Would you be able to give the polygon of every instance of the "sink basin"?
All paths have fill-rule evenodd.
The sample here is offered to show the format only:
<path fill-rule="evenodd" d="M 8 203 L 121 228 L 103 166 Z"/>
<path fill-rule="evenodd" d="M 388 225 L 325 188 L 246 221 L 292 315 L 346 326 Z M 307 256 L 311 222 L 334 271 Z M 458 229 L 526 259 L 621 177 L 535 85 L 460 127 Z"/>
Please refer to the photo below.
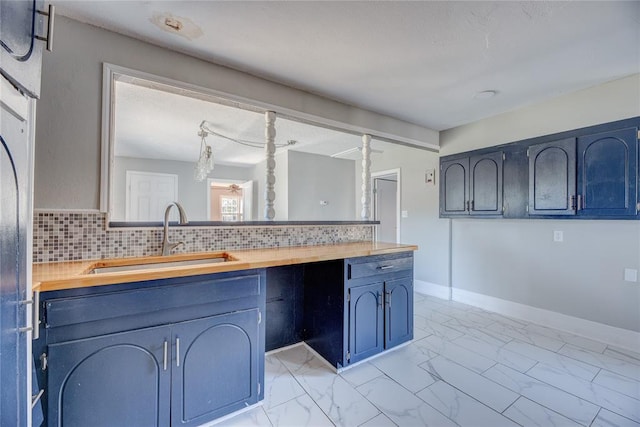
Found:
<path fill-rule="evenodd" d="M 222 255 L 213 257 L 194 259 L 172 260 L 164 260 L 156 258 L 148 262 L 142 262 L 133 264 L 119 265 L 110 265 L 106 263 L 96 266 L 89 270 L 87 274 L 100 274 L 118 272 L 145 270 L 169 267 L 196 266 L 220 263 L 234 260 L 226 254 L 220 254 Z"/>

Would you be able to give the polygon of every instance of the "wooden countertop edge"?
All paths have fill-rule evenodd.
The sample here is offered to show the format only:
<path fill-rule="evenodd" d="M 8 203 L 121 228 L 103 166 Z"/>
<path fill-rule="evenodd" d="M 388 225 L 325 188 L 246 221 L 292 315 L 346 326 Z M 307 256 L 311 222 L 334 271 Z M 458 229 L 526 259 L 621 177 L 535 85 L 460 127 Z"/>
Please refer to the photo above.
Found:
<path fill-rule="evenodd" d="M 106 264 L 110 261 L 117 261 L 120 265 L 135 264 L 143 260 L 150 260 L 159 257 L 126 258 L 111 260 L 100 259 L 66 263 L 34 264 L 34 271 L 40 266 L 48 266 L 60 264 L 72 264 L 77 267 L 75 272 L 69 272 L 66 276 L 47 278 L 46 273 L 34 274 L 33 291 L 42 292 L 136 282 L 178 277 L 227 272 L 307 263 L 364 256 L 379 255 L 418 250 L 417 245 L 383 244 L 339 244 L 332 245 L 293 247 L 213 252 L 211 253 L 183 254 L 179 259 L 196 259 L 200 256 L 218 254 L 223 253 L 231 258 L 236 260 L 212 264 L 165 267 L 142 270 L 135 270 L 97 274 L 87 273 L 94 267 Z M 295 252 L 299 248 L 301 253 L 298 257 L 287 253 L 291 251 Z M 287 252 L 284 257 L 283 251 Z"/>

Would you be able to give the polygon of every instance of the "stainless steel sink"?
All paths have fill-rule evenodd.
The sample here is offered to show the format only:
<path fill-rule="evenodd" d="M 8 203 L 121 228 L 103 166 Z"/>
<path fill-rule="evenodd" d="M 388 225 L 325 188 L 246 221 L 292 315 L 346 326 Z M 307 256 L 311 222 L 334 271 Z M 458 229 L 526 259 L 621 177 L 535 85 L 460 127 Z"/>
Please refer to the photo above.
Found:
<path fill-rule="evenodd" d="M 144 270 L 171 267 L 176 267 L 196 265 L 206 265 L 231 261 L 231 257 L 223 256 L 218 257 L 170 261 L 155 261 L 147 263 L 132 264 L 126 265 L 112 265 L 100 266 L 92 268 L 89 272 L 89 274 L 100 274 L 116 272 L 131 271 Z"/>

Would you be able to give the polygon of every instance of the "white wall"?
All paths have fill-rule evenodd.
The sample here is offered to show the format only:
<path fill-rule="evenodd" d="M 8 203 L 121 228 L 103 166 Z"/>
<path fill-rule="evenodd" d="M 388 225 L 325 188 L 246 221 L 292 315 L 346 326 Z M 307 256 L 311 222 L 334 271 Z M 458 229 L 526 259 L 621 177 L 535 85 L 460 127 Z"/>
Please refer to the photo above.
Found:
<path fill-rule="evenodd" d="M 635 331 L 640 331 L 640 284 L 623 281 L 624 268 L 640 269 L 640 221 L 523 220 L 453 219 L 451 223 L 452 287 Z M 560 97 L 553 100 L 442 132 L 441 137 L 442 154 L 450 154 L 636 116 L 640 116 L 640 75 L 636 75 Z M 553 243 L 553 230 L 564 230 L 564 243 Z"/>
<path fill-rule="evenodd" d="M 56 52 L 45 55 L 43 62 L 41 99 L 37 106 L 37 116 L 35 167 L 35 207 L 43 209 L 99 209 L 102 64 L 106 62 L 174 79 L 252 100 L 282 112 L 299 111 L 304 118 L 320 117 L 330 123 L 373 133 L 389 134 L 434 145 L 438 145 L 438 132 L 350 106 L 168 50 L 72 20 L 61 16 L 56 21 Z"/>

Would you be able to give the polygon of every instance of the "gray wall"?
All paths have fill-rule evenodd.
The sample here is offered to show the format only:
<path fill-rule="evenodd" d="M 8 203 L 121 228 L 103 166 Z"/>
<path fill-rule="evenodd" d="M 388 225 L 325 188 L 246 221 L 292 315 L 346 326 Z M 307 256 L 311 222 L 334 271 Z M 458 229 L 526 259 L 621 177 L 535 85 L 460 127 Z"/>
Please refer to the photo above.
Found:
<path fill-rule="evenodd" d="M 149 172 L 169 173 L 178 175 L 178 200 L 186 210 L 189 220 L 196 221 L 207 221 L 207 180 L 196 182 L 193 177 L 194 171 L 194 162 L 189 162 L 123 157 L 116 157 L 114 161 L 113 180 L 114 192 L 114 205 L 111 212 L 111 221 L 124 221 L 125 216 L 126 190 L 126 171 L 131 170 Z M 247 181 L 252 179 L 253 168 L 241 168 L 216 164 L 214 170 L 209 174 L 210 178 L 226 179 Z M 158 221 L 163 219 L 158 217 Z"/>
<path fill-rule="evenodd" d="M 439 198 L 438 185 L 425 184 L 425 172 L 430 169 L 437 169 L 439 162 L 438 154 L 423 150 L 398 145 L 386 144 L 376 144 L 375 148 L 383 149 L 383 154 L 371 154 L 371 172 L 379 172 L 400 168 L 400 186 L 401 210 L 407 211 L 408 216 L 400 219 L 400 242 L 408 244 L 416 244 L 419 248 L 414 255 L 414 280 L 447 286 L 449 282 L 449 220 L 439 218 Z M 358 215 L 361 207 L 360 200 L 361 171 L 362 172 L 361 162 L 356 162 L 356 181 L 358 208 Z"/>
<path fill-rule="evenodd" d="M 56 52 L 45 55 L 43 63 L 41 100 L 37 103 L 37 117 L 35 167 L 35 207 L 43 209 L 98 209 L 100 197 L 100 178 L 102 63 L 106 62 L 178 80 L 268 104 L 283 112 L 298 111 L 307 118 L 321 117 L 332 123 L 347 123 L 349 127 L 405 137 L 438 145 L 438 133 L 434 131 L 324 98 L 174 52 L 60 16 L 56 21 Z"/>
<path fill-rule="evenodd" d="M 453 219 L 451 223 L 452 287 L 499 298 L 635 331 L 640 331 L 640 284 L 623 281 L 624 268 L 640 269 L 640 221 L 509 220 Z M 550 101 L 442 132 L 441 137 L 442 154 L 449 154 L 640 115 L 640 74 L 563 96 Z M 564 231 L 564 243 L 553 242 L 553 230 Z"/>
<path fill-rule="evenodd" d="M 288 154 L 288 220 L 355 220 L 354 214 L 355 188 L 355 164 L 354 160 L 341 159 L 290 150 Z M 319 205 L 321 200 L 329 202 L 324 206 Z"/>

